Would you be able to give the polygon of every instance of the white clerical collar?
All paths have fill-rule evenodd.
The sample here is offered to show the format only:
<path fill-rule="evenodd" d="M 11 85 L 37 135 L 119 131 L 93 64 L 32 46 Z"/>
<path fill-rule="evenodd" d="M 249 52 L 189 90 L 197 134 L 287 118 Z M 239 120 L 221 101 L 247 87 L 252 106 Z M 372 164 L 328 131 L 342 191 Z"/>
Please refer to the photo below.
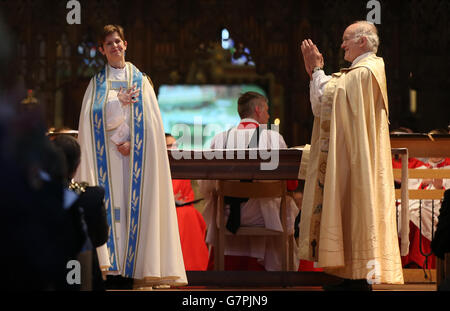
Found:
<path fill-rule="evenodd" d="M 108 64 L 109 72 L 108 78 L 112 80 L 126 80 L 127 78 L 127 73 L 126 66 L 125 66 L 122 68 L 115 68 Z"/>
<path fill-rule="evenodd" d="M 370 51 L 368 52 L 367 52 L 363 54 L 362 54 L 355 59 L 352 63 L 351 67 L 355 67 L 353 66 L 355 65 L 364 58 L 374 53 Z"/>
<path fill-rule="evenodd" d="M 112 66 L 108 63 L 108 65 L 109 69 L 113 72 L 121 72 L 126 70 L 126 66 L 125 66 L 122 68 L 116 68 Z"/>

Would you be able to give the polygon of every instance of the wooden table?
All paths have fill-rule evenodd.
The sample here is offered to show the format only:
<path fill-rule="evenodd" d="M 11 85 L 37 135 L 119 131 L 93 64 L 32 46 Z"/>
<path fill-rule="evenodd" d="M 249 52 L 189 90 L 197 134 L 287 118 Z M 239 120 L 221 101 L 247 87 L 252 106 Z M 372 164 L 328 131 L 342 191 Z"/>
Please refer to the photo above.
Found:
<path fill-rule="evenodd" d="M 263 154 L 255 154 L 255 151 L 245 150 L 236 150 L 196 151 L 179 151 L 169 150 L 168 154 L 171 170 L 172 178 L 177 179 L 191 179 L 195 180 L 202 179 L 206 180 L 221 179 L 249 179 L 262 180 L 277 179 L 282 180 L 291 179 L 298 179 L 298 175 L 302 154 L 302 149 L 280 149 L 278 152 L 278 166 L 273 170 L 267 170 L 261 169 L 261 163 L 268 163 L 270 160 Z M 393 148 L 392 153 L 407 157 L 407 150 L 404 148 Z"/>
<path fill-rule="evenodd" d="M 254 179 L 261 180 L 278 179 L 282 180 L 289 179 L 298 179 L 299 168 L 302 154 L 302 150 L 296 149 L 282 149 L 273 152 L 270 159 L 267 154 L 261 153 L 255 150 L 234 150 L 194 151 L 168 150 L 172 178 L 177 179 L 192 179 L 196 180 L 201 179 L 207 180 L 218 179 Z M 273 170 L 267 170 L 261 169 L 261 164 L 270 162 L 274 157 L 278 157 L 278 166 Z"/>

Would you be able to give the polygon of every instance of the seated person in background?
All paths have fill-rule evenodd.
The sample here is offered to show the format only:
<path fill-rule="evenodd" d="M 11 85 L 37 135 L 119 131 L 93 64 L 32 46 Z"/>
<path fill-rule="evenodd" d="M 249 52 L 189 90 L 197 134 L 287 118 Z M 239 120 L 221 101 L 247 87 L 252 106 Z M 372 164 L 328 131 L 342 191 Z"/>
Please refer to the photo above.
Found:
<path fill-rule="evenodd" d="M 409 249 L 409 253 L 405 256 L 401 257 L 403 267 L 415 267 L 420 266 L 423 261 L 417 259 L 424 257 L 420 254 L 419 245 L 419 239 L 415 238 L 419 234 L 411 218 L 410 225 L 410 231 L 409 238 L 410 242 Z M 427 164 L 418 159 L 413 157 L 408 157 L 408 169 L 424 169 L 429 168 Z M 401 229 L 401 200 L 396 200 L 396 207 L 398 232 L 400 235 Z M 408 189 L 419 189 L 423 179 L 408 179 Z M 402 158 L 396 153 L 392 158 L 393 169 L 402 169 Z M 392 134 L 397 134 L 414 133 L 410 129 L 402 127 L 389 132 Z M 394 180 L 396 190 L 401 188 L 401 179 L 399 178 Z M 413 206 L 416 200 L 409 200 L 409 207 Z M 410 211 L 410 218 L 411 216 L 411 209 Z M 401 241 L 400 237 L 398 241 Z M 415 262 L 421 262 L 419 264 Z"/>
<path fill-rule="evenodd" d="M 416 158 L 410 157 L 412 158 L 408 158 L 408 169 L 423 169 L 428 167 L 427 164 Z M 401 157 L 400 158 L 397 154 L 392 158 L 393 168 L 396 169 L 400 169 L 402 168 L 402 164 Z M 418 187 L 422 181 L 421 179 L 409 179 L 408 184 L 409 189 L 418 189 Z M 399 189 L 401 184 L 401 179 L 395 179 L 395 185 L 396 189 Z"/>
<path fill-rule="evenodd" d="M 413 214 L 414 206 L 419 203 L 419 200 L 409 200 L 410 222 L 409 241 L 410 239 L 409 252 L 406 256 L 402 256 L 402 263 L 403 267 L 414 267 L 421 266 L 425 257 L 420 254 L 419 245 L 419 231 L 414 223 L 415 218 Z M 408 169 L 424 169 L 429 168 L 427 164 L 415 158 L 408 158 Z M 408 179 L 408 189 L 421 189 L 422 179 Z M 401 200 L 396 200 L 397 218 L 398 232 L 401 233 Z M 401 158 L 396 155 L 392 159 L 394 169 L 401 169 L 402 165 Z M 395 179 L 395 186 L 397 189 L 401 188 L 401 179 Z"/>
<path fill-rule="evenodd" d="M 190 180 L 181 180 L 173 179 L 172 181 L 175 198 L 178 224 L 182 251 L 186 271 L 199 270 L 206 270 L 208 262 L 208 249 L 205 241 L 206 229 L 206 224 L 201 214 L 194 206 L 194 192 L 192 188 Z M 167 149 L 177 149 L 176 142 L 174 137 L 166 133 L 166 143 Z"/>
<path fill-rule="evenodd" d="M 238 100 L 238 111 L 241 121 L 238 126 L 216 135 L 211 142 L 210 149 L 240 149 L 257 148 L 266 150 L 288 148 L 283 138 L 278 132 L 266 129 L 266 125 L 269 119 L 267 99 L 261 94 L 253 92 L 245 92 Z M 281 269 L 281 259 L 276 251 L 280 246 L 275 237 L 225 236 L 225 270 L 259 270 L 276 271 Z M 245 226 L 260 226 L 282 232 L 282 226 L 280 220 L 280 198 L 265 198 L 263 199 L 250 199 L 245 202 L 237 203 L 237 213 L 229 211 L 235 211 L 226 200 L 225 220 L 229 231 L 237 231 L 239 224 Z M 206 198 L 205 208 L 203 215 L 208 226 L 206 242 L 213 247 L 215 219 L 213 219 L 215 203 L 213 197 L 216 181 L 199 180 L 200 190 Z M 286 204 L 287 208 L 287 220 L 288 234 L 294 234 L 294 223 L 299 211 L 292 197 L 288 196 Z M 297 245 L 294 240 L 294 261 L 296 265 L 295 270 L 298 269 Z M 294 191 L 297 187 L 297 181 L 289 181 L 287 190 Z M 211 249 L 208 269 L 213 269 L 213 253 Z"/>
<path fill-rule="evenodd" d="M 78 227 L 78 234 L 83 246 L 78 251 L 80 252 L 99 247 L 107 242 L 109 228 L 107 223 L 106 212 L 104 204 L 104 189 L 98 186 L 90 187 L 86 184 L 79 184 L 71 182 L 74 175 L 80 162 L 80 147 L 77 141 L 74 137 L 67 135 L 57 135 L 52 141 L 55 147 L 64 155 L 66 166 L 66 188 L 64 201 L 65 207 L 71 215 L 74 227 Z M 93 273 L 92 278 L 93 282 L 92 290 L 104 290 L 104 285 L 96 251 L 92 251 L 92 261 Z"/>
<path fill-rule="evenodd" d="M 409 255 L 410 261 L 421 267 L 425 266 L 425 258 L 420 251 L 420 235 L 422 235 L 422 252 L 428 255 L 431 251 L 432 232 L 435 232 L 438 221 L 438 217 L 440 213 L 441 204 L 441 200 L 410 200 L 410 216 L 411 220 L 410 231 L 410 251 Z M 426 189 L 430 190 L 437 189 L 450 189 L 450 179 L 423 179 L 418 189 Z M 432 169 L 450 169 L 450 158 L 429 158 L 427 162 L 428 167 Z M 431 254 L 428 258 L 427 263 L 427 268 L 435 269 L 436 265 L 435 255 Z"/>
<path fill-rule="evenodd" d="M 419 267 L 435 268 L 435 255 L 428 256 L 428 260 L 423 254 L 430 254 L 431 250 L 430 244 L 432 239 L 432 233 L 435 229 L 437 224 L 441 202 L 440 200 L 409 200 L 410 224 L 410 232 L 409 237 L 410 241 L 409 254 L 406 256 L 402 256 L 402 263 L 404 267 L 418 268 Z M 408 189 L 448 189 L 450 186 L 450 179 L 427 179 L 409 179 Z M 425 163 L 415 158 L 409 158 L 408 169 L 446 168 L 450 168 L 450 158 L 427 158 Z M 401 160 L 394 162 L 393 158 L 393 164 L 394 168 L 401 168 Z M 429 134 L 445 134 L 445 132 L 437 130 L 433 130 Z M 432 228 L 432 221 L 434 221 L 434 228 Z M 400 205 L 397 201 L 398 207 L 400 211 Z"/>

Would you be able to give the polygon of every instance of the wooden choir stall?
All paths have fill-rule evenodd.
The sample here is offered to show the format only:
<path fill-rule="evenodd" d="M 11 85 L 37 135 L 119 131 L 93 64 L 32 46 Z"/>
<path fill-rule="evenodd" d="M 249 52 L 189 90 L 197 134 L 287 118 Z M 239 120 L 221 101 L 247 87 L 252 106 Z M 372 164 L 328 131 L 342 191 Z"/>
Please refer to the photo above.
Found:
<path fill-rule="evenodd" d="M 394 150 L 397 148 L 407 148 L 407 153 L 409 158 L 431 158 L 450 157 L 450 135 L 446 134 L 403 133 L 405 134 L 391 134 L 391 146 Z M 448 252 L 443 260 L 436 258 L 436 269 L 404 269 L 404 273 L 405 283 L 423 283 L 423 282 L 436 283 L 438 287 L 446 278 L 450 279 L 450 258 Z M 408 199 L 415 200 L 442 200 L 443 198 L 445 189 L 426 190 L 418 189 L 406 189 L 406 186 L 396 190 L 396 199 L 402 199 L 402 212 L 404 207 L 408 208 L 408 205 L 404 204 Z M 412 179 L 450 179 L 450 169 L 408 169 L 407 166 L 403 165 L 402 169 L 394 169 L 394 177 L 398 178 L 406 176 Z M 402 224 L 407 226 L 409 219 L 409 214 L 407 219 L 403 219 Z M 430 256 L 431 252 L 424 255 Z M 406 235 L 406 229 L 402 232 Z M 401 162 L 405 165 L 405 160 Z"/>

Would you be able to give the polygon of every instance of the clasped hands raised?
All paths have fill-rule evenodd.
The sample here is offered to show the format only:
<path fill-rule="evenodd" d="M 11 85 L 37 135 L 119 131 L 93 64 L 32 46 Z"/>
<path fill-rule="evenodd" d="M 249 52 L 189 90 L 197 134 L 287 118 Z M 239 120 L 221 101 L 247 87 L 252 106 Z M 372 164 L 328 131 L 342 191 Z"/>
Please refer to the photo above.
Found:
<path fill-rule="evenodd" d="M 303 40 L 301 45 L 301 49 L 303 56 L 306 71 L 312 80 L 312 70 L 316 67 L 322 67 L 324 66 L 324 62 L 322 54 L 319 51 L 317 47 L 310 39 L 305 39 L 307 40 Z"/>

